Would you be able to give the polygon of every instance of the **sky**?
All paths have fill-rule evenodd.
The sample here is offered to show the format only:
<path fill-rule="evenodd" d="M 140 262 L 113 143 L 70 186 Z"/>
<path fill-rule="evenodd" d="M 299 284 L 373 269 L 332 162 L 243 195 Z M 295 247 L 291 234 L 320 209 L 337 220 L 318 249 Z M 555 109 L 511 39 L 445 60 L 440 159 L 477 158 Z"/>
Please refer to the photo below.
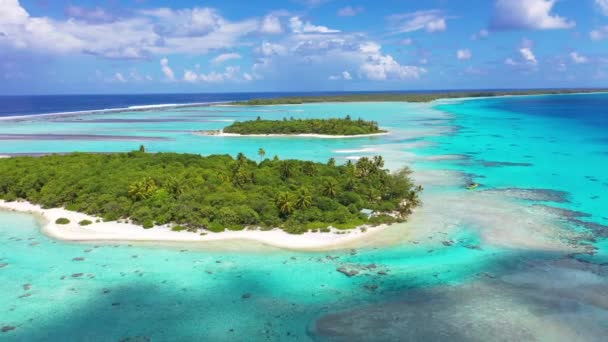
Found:
<path fill-rule="evenodd" d="M 328 91 L 464 89 L 592 87 L 608 87 L 608 0 L 354 0 L 174 1 L 144 0 L 0 0 L 0 94 L 143 93 L 206 92 Z"/>

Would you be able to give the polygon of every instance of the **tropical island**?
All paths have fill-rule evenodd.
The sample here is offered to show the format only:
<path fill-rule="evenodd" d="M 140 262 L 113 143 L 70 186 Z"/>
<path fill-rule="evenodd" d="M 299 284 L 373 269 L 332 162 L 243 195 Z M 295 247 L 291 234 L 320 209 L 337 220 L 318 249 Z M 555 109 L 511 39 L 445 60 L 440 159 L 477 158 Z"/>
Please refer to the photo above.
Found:
<path fill-rule="evenodd" d="M 387 130 L 382 130 L 378 127 L 378 123 L 374 121 L 366 121 L 360 118 L 354 121 L 349 115 L 344 118 L 316 119 L 306 119 L 284 118 L 281 120 L 264 120 L 259 117 L 255 120 L 235 122 L 223 129 L 221 133 L 244 135 L 286 135 L 309 134 L 340 136 L 366 135 L 387 133 Z"/>
<path fill-rule="evenodd" d="M 78 153 L 37 157 L 14 157 L 0 160 L 0 197 L 4 206 L 21 201 L 48 209 L 59 208 L 95 216 L 104 221 L 126 222 L 147 228 L 164 225 L 175 231 L 185 230 L 200 233 L 247 229 L 266 230 L 276 228 L 295 234 L 311 231 L 325 232 L 334 229 L 344 229 L 402 222 L 420 202 L 419 195 L 421 188 L 413 185 L 408 168 L 392 173 L 386 170 L 381 157 L 365 158 L 339 166 L 332 158 L 327 163 L 293 160 L 265 159 L 265 152 L 260 148 L 260 162 L 246 158 L 241 152 L 235 159 L 228 155 L 215 155 L 204 157 L 199 155 L 171 153 L 146 153 L 143 147 L 138 151 L 126 153 L 94 154 Z M 58 225 L 71 223 L 69 219 L 59 216 L 54 223 Z M 82 227 L 96 224 L 87 218 L 78 222 Z"/>
<path fill-rule="evenodd" d="M 284 118 L 281 120 L 264 120 L 259 117 L 255 120 L 235 122 L 221 130 L 214 130 L 198 131 L 195 133 L 201 135 L 216 136 L 285 136 L 289 137 L 294 136 L 324 138 L 350 138 L 383 135 L 388 134 L 388 132 L 379 128 L 378 123 L 374 121 L 366 121 L 360 118 L 354 121 L 348 114 L 345 118 L 315 119 L 306 119 Z"/>
<path fill-rule="evenodd" d="M 246 101 L 237 101 L 230 103 L 233 105 L 249 105 L 247 106 L 264 105 L 298 104 L 313 103 L 336 102 L 429 102 L 441 99 L 474 98 L 479 97 L 514 96 L 531 95 L 547 95 L 608 92 L 608 89 L 599 89 L 582 88 L 578 89 L 540 89 L 518 90 L 476 91 L 463 91 L 429 92 L 395 93 L 358 93 L 334 95 L 330 94 L 326 95 L 294 96 L 260 99 L 253 99 Z"/>

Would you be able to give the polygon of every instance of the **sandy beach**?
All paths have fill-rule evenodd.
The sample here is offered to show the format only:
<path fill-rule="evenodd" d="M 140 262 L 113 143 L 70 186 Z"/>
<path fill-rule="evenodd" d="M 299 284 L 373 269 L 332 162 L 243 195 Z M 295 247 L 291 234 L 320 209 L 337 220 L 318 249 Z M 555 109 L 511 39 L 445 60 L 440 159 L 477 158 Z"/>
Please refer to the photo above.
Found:
<path fill-rule="evenodd" d="M 388 225 L 382 225 L 375 227 L 366 227 L 365 231 L 359 228 L 346 231 L 340 234 L 334 229 L 328 233 L 322 233 L 310 232 L 298 235 L 290 234 L 278 229 L 264 231 L 258 230 L 227 231 L 218 233 L 205 231 L 202 236 L 200 232 L 174 231 L 168 226 L 159 226 L 149 229 L 130 223 L 108 222 L 95 222 L 100 218 L 60 208 L 44 209 L 40 206 L 24 201 L 7 202 L 0 199 L 0 209 L 28 213 L 38 215 L 44 220 L 42 231 L 50 236 L 61 240 L 72 241 L 95 241 L 154 242 L 211 242 L 240 240 L 251 241 L 275 247 L 298 250 L 315 250 L 332 249 L 347 245 L 355 241 L 364 239 L 386 229 Z M 70 224 L 62 225 L 54 223 L 59 218 L 66 218 L 70 220 Z M 92 224 L 84 226 L 77 224 L 83 220 L 91 220 Z"/>
<path fill-rule="evenodd" d="M 337 139 L 352 138 L 370 137 L 390 135 L 390 132 L 375 133 L 371 134 L 351 135 L 334 135 L 312 134 L 247 134 L 225 133 L 223 131 L 219 131 L 215 133 L 213 133 L 206 131 L 199 131 L 194 134 L 204 136 L 227 137 L 285 137 L 289 138 L 293 137 L 308 138 Z"/>

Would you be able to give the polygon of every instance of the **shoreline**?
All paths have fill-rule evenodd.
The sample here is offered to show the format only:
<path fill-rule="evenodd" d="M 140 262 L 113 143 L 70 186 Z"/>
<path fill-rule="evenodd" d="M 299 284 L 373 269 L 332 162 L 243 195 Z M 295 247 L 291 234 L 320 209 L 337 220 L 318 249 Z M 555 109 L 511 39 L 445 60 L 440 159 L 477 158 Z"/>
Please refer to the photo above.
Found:
<path fill-rule="evenodd" d="M 535 96 L 570 95 L 593 94 L 607 94 L 608 91 L 598 91 L 563 93 L 558 94 L 554 93 L 522 94 L 513 95 L 509 94 L 490 96 L 452 98 L 439 98 L 431 101 L 423 102 L 393 101 L 333 101 L 313 102 L 294 104 L 280 104 L 258 105 L 236 104 L 231 100 L 220 101 L 167 104 L 137 105 L 125 107 L 110 108 L 94 109 L 77 111 L 59 112 L 43 113 L 7 116 L 0 116 L 0 122 L 5 121 L 18 121 L 23 120 L 50 117 L 94 114 L 115 113 L 134 111 L 144 111 L 156 109 L 165 109 L 191 107 L 205 106 L 224 107 L 251 107 L 274 106 L 287 106 L 320 103 L 340 104 L 343 103 L 367 103 L 390 102 L 400 102 L 412 104 L 417 103 L 434 103 L 440 101 L 452 101 L 465 100 L 510 97 Z"/>
<path fill-rule="evenodd" d="M 76 111 L 44 113 L 6 116 L 0 116 L 0 121 L 15 121 L 26 120 L 29 118 L 37 118 L 69 116 L 112 113 L 118 113 L 134 111 L 147 111 L 155 109 L 161 109 L 182 108 L 204 106 L 213 106 L 227 103 L 229 101 L 216 101 L 212 102 L 187 103 L 181 104 L 165 104 L 143 105 L 137 105 L 125 107 L 113 108 L 97 109 Z"/>
<path fill-rule="evenodd" d="M 195 135 L 202 136 L 227 137 L 264 137 L 305 138 L 337 139 L 347 139 L 367 137 L 383 136 L 391 134 L 391 132 L 386 132 L 366 134 L 354 135 L 329 135 L 308 133 L 296 134 L 247 134 L 225 133 L 221 130 L 220 131 L 214 132 L 198 131 L 194 132 Z"/>
<path fill-rule="evenodd" d="M 596 91 L 581 91 L 566 93 L 541 93 L 519 94 L 506 94 L 470 97 L 448 97 L 438 98 L 427 101 L 418 101 L 388 100 L 389 101 L 376 100 L 330 101 L 332 100 L 313 102 L 291 103 L 263 104 L 244 104 L 231 102 L 227 102 L 218 104 L 212 104 L 212 106 L 219 106 L 232 107 L 230 106 L 241 107 L 288 106 L 314 104 L 333 104 L 356 103 L 385 103 L 432 104 L 441 101 L 484 99 L 494 98 L 511 97 L 542 96 L 574 95 L 601 94 L 608 94 L 608 90 L 600 90 Z M 431 94 L 433 93 L 422 93 L 416 95 L 424 95 Z M 344 95 L 351 95 L 353 94 L 347 93 Z M 306 96 L 302 96 L 302 98 L 306 98 Z"/>
<path fill-rule="evenodd" d="M 333 227 L 329 233 L 308 232 L 303 234 L 290 234 L 278 228 L 270 230 L 250 230 L 232 231 L 228 230 L 218 233 L 204 231 L 204 236 L 198 232 L 174 231 L 167 225 L 145 229 L 141 226 L 130 223 L 119 223 L 115 221 L 105 222 L 95 222 L 100 218 L 89 215 L 60 208 L 44 209 L 40 206 L 26 201 L 7 202 L 0 199 L 0 210 L 25 213 L 40 216 L 44 221 L 41 225 L 41 231 L 51 237 L 61 240 L 77 242 L 102 241 L 177 243 L 185 242 L 192 243 L 222 242 L 226 243 L 228 248 L 230 243 L 238 240 L 243 241 L 249 241 L 283 249 L 313 251 L 337 249 L 385 230 L 389 225 L 380 225 L 376 227 L 366 226 L 364 232 L 361 227 L 348 230 L 338 230 Z M 59 218 L 66 218 L 70 220 L 70 224 L 60 225 L 54 222 Z M 91 220 L 92 224 L 84 226 L 77 224 L 82 220 Z"/>

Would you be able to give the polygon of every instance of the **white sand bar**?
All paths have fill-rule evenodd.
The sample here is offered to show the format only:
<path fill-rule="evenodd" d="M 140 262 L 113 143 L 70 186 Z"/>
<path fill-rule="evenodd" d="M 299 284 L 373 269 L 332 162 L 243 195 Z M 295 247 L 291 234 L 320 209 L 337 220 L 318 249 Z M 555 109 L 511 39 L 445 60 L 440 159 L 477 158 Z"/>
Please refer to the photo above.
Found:
<path fill-rule="evenodd" d="M 265 230 L 256 230 L 228 231 L 217 233 L 201 230 L 200 232 L 174 231 L 168 226 L 159 226 L 149 229 L 130 223 L 108 222 L 95 222 L 100 218 L 60 208 L 44 209 L 40 206 L 24 201 L 7 202 L 0 199 L 0 209 L 22 212 L 40 215 L 45 220 L 42 230 L 48 235 L 58 239 L 72 241 L 126 241 L 169 242 L 202 242 L 240 240 L 247 240 L 285 249 L 312 250 L 332 249 L 347 245 L 355 241 L 364 239 L 371 235 L 386 229 L 388 225 L 382 225 L 375 227 L 358 228 L 345 231 L 339 231 L 332 228 L 330 233 L 310 232 L 296 235 L 287 233 L 281 229 Z M 59 218 L 66 218 L 70 220 L 69 224 L 63 225 L 54 223 Z M 94 223 L 84 226 L 77 224 L 83 220 L 88 220 Z"/>

